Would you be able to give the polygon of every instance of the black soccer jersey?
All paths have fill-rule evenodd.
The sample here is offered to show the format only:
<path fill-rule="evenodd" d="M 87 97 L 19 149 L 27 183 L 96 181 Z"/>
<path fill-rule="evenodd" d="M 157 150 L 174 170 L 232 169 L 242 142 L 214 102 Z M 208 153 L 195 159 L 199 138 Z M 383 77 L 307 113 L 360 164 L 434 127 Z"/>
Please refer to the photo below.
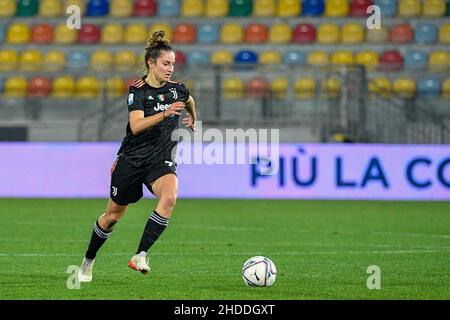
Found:
<path fill-rule="evenodd" d="M 171 115 L 147 130 L 141 134 L 135 135 L 132 133 L 129 121 L 126 130 L 126 135 L 118 152 L 118 156 L 122 157 L 132 164 L 138 167 L 142 167 L 147 166 L 159 160 L 170 160 L 172 157 L 172 152 L 177 145 L 177 141 L 172 141 L 171 137 L 174 130 L 178 128 L 179 116 L 175 115 Z M 177 82 L 166 82 L 165 85 L 159 88 L 155 88 L 146 83 L 142 87 L 138 88 L 131 86 L 129 91 L 128 100 L 128 108 L 129 112 L 136 110 L 144 110 L 144 117 L 146 117 L 154 115 L 168 109 L 172 103 L 179 101 L 186 102 L 189 98 L 189 92 L 184 84 Z"/>

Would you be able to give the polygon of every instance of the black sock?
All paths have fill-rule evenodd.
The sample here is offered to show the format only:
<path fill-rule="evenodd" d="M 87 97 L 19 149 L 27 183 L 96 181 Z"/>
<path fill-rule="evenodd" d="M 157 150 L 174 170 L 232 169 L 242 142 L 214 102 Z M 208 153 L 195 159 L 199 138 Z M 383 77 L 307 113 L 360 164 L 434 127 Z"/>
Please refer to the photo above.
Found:
<path fill-rule="evenodd" d="M 169 221 L 169 219 L 163 217 L 158 214 L 155 209 L 150 216 L 145 227 L 138 249 L 136 253 L 137 254 L 143 251 L 147 252 L 149 249 L 160 236 L 167 226 Z"/>
<path fill-rule="evenodd" d="M 98 219 L 94 225 L 94 226 L 90 242 L 87 250 L 85 256 L 88 259 L 93 259 L 95 258 L 97 253 L 100 248 L 112 233 L 112 230 L 108 231 L 103 230 L 98 223 Z"/>

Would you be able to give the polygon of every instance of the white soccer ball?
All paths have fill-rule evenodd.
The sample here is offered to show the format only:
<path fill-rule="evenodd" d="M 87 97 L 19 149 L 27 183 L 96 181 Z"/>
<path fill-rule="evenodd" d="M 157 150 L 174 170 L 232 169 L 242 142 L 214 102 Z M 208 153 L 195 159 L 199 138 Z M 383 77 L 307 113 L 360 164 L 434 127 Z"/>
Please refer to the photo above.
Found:
<path fill-rule="evenodd" d="M 244 263 L 242 271 L 242 275 L 244 282 L 247 286 L 253 286 L 262 287 L 271 286 L 275 283 L 277 273 L 275 265 L 269 258 L 262 256 L 254 256 L 249 259 Z"/>

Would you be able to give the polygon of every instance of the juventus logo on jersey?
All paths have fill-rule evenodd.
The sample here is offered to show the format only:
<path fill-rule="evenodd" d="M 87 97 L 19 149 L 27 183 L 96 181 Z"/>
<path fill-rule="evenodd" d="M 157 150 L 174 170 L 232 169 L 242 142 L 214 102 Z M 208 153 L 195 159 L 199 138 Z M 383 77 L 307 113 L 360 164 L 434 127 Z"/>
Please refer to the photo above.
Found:
<path fill-rule="evenodd" d="M 171 88 L 170 91 L 172 94 L 173 95 L 173 99 L 176 100 L 178 98 L 178 94 L 177 93 L 176 88 Z"/>

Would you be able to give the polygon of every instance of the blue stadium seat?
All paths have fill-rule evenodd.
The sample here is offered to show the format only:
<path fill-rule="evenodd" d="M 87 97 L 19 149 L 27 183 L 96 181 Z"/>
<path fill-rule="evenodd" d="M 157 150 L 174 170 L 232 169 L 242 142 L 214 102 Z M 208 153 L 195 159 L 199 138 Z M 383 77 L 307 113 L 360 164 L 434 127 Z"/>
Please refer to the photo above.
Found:
<path fill-rule="evenodd" d="M 158 16 L 167 17 L 175 17 L 179 15 L 180 11 L 180 1 L 178 0 L 158 0 L 157 13 Z"/>
<path fill-rule="evenodd" d="M 87 5 L 86 16 L 107 16 L 109 12 L 109 1 L 107 0 L 90 0 Z"/>
<path fill-rule="evenodd" d="M 431 78 L 427 77 L 429 78 L 422 78 L 418 80 L 417 91 L 420 96 L 439 96 L 441 93 L 441 82 L 439 79 L 435 78 Z"/>
<path fill-rule="evenodd" d="M 415 25 L 414 40 L 415 42 L 421 44 L 432 44 L 436 43 L 437 39 L 438 32 L 436 26 L 432 24 L 428 23 L 417 23 L 416 27 Z"/>
<path fill-rule="evenodd" d="M 414 68 L 418 68 L 427 67 L 428 63 L 428 56 L 426 52 L 415 50 L 408 50 L 405 55 L 404 58 L 404 64 L 406 68 L 410 67 Z"/>
<path fill-rule="evenodd" d="M 235 54 L 235 62 L 237 63 L 252 64 L 257 63 L 258 59 L 257 53 L 253 51 L 249 50 L 241 50 Z"/>
<path fill-rule="evenodd" d="M 80 51 L 73 51 L 68 53 L 67 58 L 67 66 L 68 68 L 77 69 L 85 69 L 89 67 L 90 63 L 90 57 L 89 53 Z"/>
<path fill-rule="evenodd" d="M 3 86 L 4 82 L 3 78 L 0 78 L 0 96 L 3 92 Z"/>
<path fill-rule="evenodd" d="M 198 26 L 197 33 L 197 41 L 200 43 L 208 44 L 213 43 L 217 43 L 219 39 L 220 34 L 219 30 L 219 26 L 216 24 L 209 23 L 205 23 Z"/>
<path fill-rule="evenodd" d="M 382 20 L 383 18 L 384 17 L 393 17 L 397 16 L 397 0 L 374 0 L 372 4 L 379 6 L 381 10 Z"/>
<path fill-rule="evenodd" d="M 190 65 L 209 64 L 209 53 L 205 51 L 193 51 L 189 53 L 188 54 L 188 58 L 187 56 L 188 64 Z"/>
<path fill-rule="evenodd" d="M 302 3 L 302 15 L 305 16 L 322 16 L 324 13 L 324 0 L 304 0 Z"/>
<path fill-rule="evenodd" d="M 295 65 L 306 64 L 306 54 L 305 52 L 293 51 L 287 51 L 284 57 L 284 63 L 288 65 Z"/>
<path fill-rule="evenodd" d="M 3 43 L 4 42 L 5 32 L 5 25 L 1 24 L 0 25 L 0 43 Z"/>

